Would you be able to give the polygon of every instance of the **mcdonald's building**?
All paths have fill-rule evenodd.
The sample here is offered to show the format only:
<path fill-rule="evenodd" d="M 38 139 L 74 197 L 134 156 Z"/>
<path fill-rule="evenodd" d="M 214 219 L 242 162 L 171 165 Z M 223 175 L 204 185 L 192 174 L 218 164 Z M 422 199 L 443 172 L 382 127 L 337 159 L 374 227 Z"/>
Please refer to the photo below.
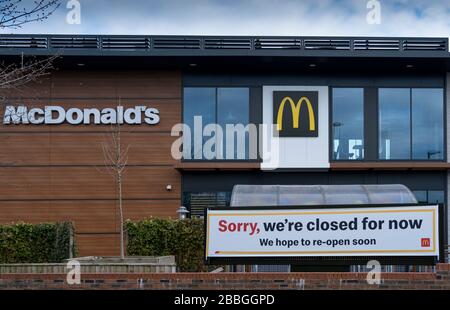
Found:
<path fill-rule="evenodd" d="M 25 35 L 0 35 L 0 56 L 4 62 L 18 62 L 22 56 L 40 58 L 59 55 L 48 75 L 8 95 L 1 106 L 0 151 L 0 223 L 25 221 L 34 223 L 67 220 L 74 221 L 80 256 L 117 256 L 119 249 L 119 228 L 116 185 L 110 175 L 101 171 L 106 162 L 102 147 L 114 124 L 121 124 L 123 140 L 129 150 L 123 182 L 123 201 L 125 218 L 135 220 L 151 217 L 176 218 L 181 205 L 186 207 L 191 217 L 203 216 L 205 207 L 229 207 L 234 185 L 367 185 L 400 184 L 406 186 L 420 202 L 449 204 L 450 140 L 448 121 L 450 106 L 450 57 L 448 38 L 277 37 L 117 36 Z M 448 247 L 448 215 L 445 206 L 445 231 Z M 227 130 L 234 125 L 244 125 Z"/>

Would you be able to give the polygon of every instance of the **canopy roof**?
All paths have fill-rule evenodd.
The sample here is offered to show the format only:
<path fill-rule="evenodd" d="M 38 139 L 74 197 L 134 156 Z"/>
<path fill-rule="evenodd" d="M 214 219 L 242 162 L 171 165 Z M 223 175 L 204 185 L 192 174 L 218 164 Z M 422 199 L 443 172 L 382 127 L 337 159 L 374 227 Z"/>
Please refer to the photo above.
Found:
<path fill-rule="evenodd" d="M 392 71 L 411 73 L 411 65 L 416 71 L 435 72 L 443 72 L 450 69 L 449 39 L 445 37 L 334 37 L 321 36 L 317 37 L 279 36 L 197 36 L 183 35 L 179 36 L 163 35 L 108 35 L 0 34 L 0 54 L 6 62 L 20 60 L 22 56 L 31 56 L 38 57 L 54 55 L 63 56 L 54 61 L 58 68 L 85 69 L 119 69 L 178 68 L 194 72 L 220 68 L 241 70 L 247 73 L 248 68 L 262 70 L 267 73 L 266 69 L 294 71 L 298 74 L 311 69 L 310 64 L 319 64 L 313 72 L 328 71 L 347 73 L 351 71 L 359 72 L 363 67 L 365 73 L 373 70 L 387 74 Z"/>
<path fill-rule="evenodd" d="M 399 184 L 391 184 L 387 185 L 235 185 L 233 189 L 230 205 L 235 207 L 254 206 L 290 206 L 313 205 L 379 204 L 416 204 L 417 200 L 413 194 L 406 186 Z"/>

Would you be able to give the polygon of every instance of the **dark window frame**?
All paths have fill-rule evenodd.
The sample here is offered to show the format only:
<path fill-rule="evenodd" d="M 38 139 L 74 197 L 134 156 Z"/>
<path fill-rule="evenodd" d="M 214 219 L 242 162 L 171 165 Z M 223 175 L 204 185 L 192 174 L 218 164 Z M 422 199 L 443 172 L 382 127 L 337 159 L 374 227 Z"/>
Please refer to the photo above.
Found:
<path fill-rule="evenodd" d="M 447 162 L 448 151 L 447 150 L 447 100 L 447 94 L 446 87 L 413 85 L 414 86 L 396 85 L 386 85 L 367 86 L 355 84 L 351 85 L 329 85 L 329 143 L 329 163 L 345 162 L 349 163 L 368 162 Z M 438 89 L 443 91 L 443 111 L 442 115 L 443 125 L 443 159 L 412 159 L 412 126 L 410 126 L 410 159 L 380 159 L 379 154 L 379 96 L 379 89 L 394 89 L 401 88 L 410 90 L 410 111 L 409 120 L 412 125 L 412 89 Z M 363 88 L 364 92 L 364 111 L 364 159 L 359 160 L 339 159 L 334 159 L 333 154 L 333 129 L 332 125 L 333 121 L 333 88 Z M 372 112 L 376 106 L 377 114 L 372 114 L 372 118 L 367 118 L 366 114 L 368 107 Z M 366 96 L 369 92 L 376 93 L 376 96 Z M 376 133 L 376 137 L 374 137 L 374 130 Z"/>
<path fill-rule="evenodd" d="M 185 206 L 189 212 L 188 217 L 191 218 L 193 214 L 192 209 L 191 201 L 189 195 L 196 194 L 209 194 L 214 195 L 214 198 L 215 206 L 209 205 L 210 206 L 205 206 L 204 209 L 208 208 L 219 207 L 230 207 L 230 206 L 232 191 L 223 191 L 220 190 L 216 191 L 183 191 L 182 194 L 182 201 L 183 206 Z M 223 194 L 226 196 L 225 201 L 225 206 L 222 206 L 218 204 L 219 200 L 219 194 Z M 203 218 L 203 214 L 199 216 L 195 214 L 195 217 L 198 217 Z M 187 203 L 188 198 L 189 199 L 189 203 Z"/>
<path fill-rule="evenodd" d="M 410 87 L 411 105 L 410 119 L 411 123 L 411 154 L 410 158 L 416 161 L 424 161 L 447 162 L 447 135 L 446 137 L 447 129 L 447 122 L 446 124 L 447 119 L 446 114 L 447 116 L 447 108 L 446 87 L 439 88 L 441 87 Z M 442 90 L 443 97 L 442 120 L 442 137 L 443 143 L 442 147 L 443 153 L 442 159 L 434 159 L 436 160 L 429 159 L 423 160 L 425 159 L 413 159 L 413 114 L 412 116 L 413 108 L 412 109 L 413 101 L 413 89 L 437 89 Z"/>
<path fill-rule="evenodd" d="M 227 88 L 231 89 L 242 88 L 248 89 L 249 96 L 248 107 L 248 113 L 249 117 L 248 124 L 254 123 L 258 126 L 261 122 L 259 119 L 258 122 L 254 122 L 253 117 L 252 110 L 253 100 L 257 100 L 260 96 L 256 92 L 252 86 L 238 85 L 240 86 L 230 85 L 206 85 L 194 85 L 196 86 L 183 85 L 181 88 L 181 100 L 182 104 L 181 113 L 181 117 L 182 123 L 185 123 L 184 113 L 185 109 L 185 105 L 184 90 L 187 88 L 210 88 L 215 90 L 215 120 L 217 124 L 218 114 L 217 116 L 218 111 L 217 107 L 218 103 L 218 89 L 223 88 Z M 258 154 L 258 159 L 214 159 L 210 160 L 206 159 L 186 159 L 182 158 L 180 162 L 193 162 L 202 163 L 206 162 L 217 163 L 257 163 L 261 162 L 259 151 L 259 132 L 258 135 L 258 142 L 257 146 Z M 262 102 L 260 104 L 262 107 Z"/>
<path fill-rule="evenodd" d="M 367 87 L 351 86 L 339 86 L 335 87 L 330 85 L 329 90 L 329 146 L 330 150 L 329 155 L 330 162 L 345 162 L 354 163 L 363 162 L 367 161 L 367 157 L 366 146 L 367 148 L 366 124 L 368 120 L 366 116 L 366 97 Z M 363 91 L 363 149 L 364 149 L 363 153 L 364 155 L 362 159 L 354 160 L 356 159 L 334 159 L 334 151 L 333 130 L 333 89 L 362 89 Z"/>
<path fill-rule="evenodd" d="M 379 89 L 409 89 L 410 96 L 409 111 L 409 127 L 410 135 L 409 140 L 410 150 L 409 159 L 379 159 L 379 145 L 377 145 L 377 161 L 382 162 L 447 162 L 447 150 L 446 143 L 447 139 L 446 132 L 447 121 L 446 114 L 446 87 L 427 87 L 423 86 L 421 87 L 413 86 L 409 87 L 381 86 L 376 88 L 379 95 Z M 443 159 L 413 159 L 413 131 L 412 118 L 413 120 L 412 112 L 413 94 L 413 89 L 435 89 L 442 90 L 443 94 L 443 111 L 442 116 L 443 126 L 442 130 L 443 132 L 442 138 L 443 137 Z M 377 131 L 379 134 L 380 125 L 378 120 L 377 123 Z M 379 112 L 378 102 L 377 104 L 378 112 Z M 378 136 L 377 143 L 380 141 Z M 377 118 L 379 118 L 379 114 L 377 114 Z"/>
<path fill-rule="evenodd" d="M 444 189 L 440 190 L 432 189 L 420 189 L 418 190 L 412 190 L 412 192 L 415 196 L 418 201 L 418 203 L 425 203 L 429 204 L 440 203 L 447 204 L 446 199 L 446 192 Z M 442 202 L 430 202 L 430 194 L 433 192 L 437 193 L 441 193 L 443 194 L 443 198 Z M 419 199 L 417 199 L 416 192 L 424 192 L 426 199 L 425 201 L 419 201 Z"/>
<path fill-rule="evenodd" d="M 381 162 L 395 162 L 412 161 L 412 87 L 377 87 L 377 115 L 376 113 L 377 119 L 376 127 L 377 131 L 377 160 Z M 409 134 L 409 159 L 384 159 L 380 158 L 380 116 L 379 95 L 381 89 L 401 89 L 408 90 L 409 94 L 409 116 L 408 114 Z"/>

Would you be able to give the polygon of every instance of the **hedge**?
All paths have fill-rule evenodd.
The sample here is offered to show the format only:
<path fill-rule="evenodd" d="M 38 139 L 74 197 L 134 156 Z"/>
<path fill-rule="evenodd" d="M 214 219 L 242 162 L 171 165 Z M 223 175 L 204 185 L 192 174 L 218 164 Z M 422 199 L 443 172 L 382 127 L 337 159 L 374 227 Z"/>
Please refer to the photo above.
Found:
<path fill-rule="evenodd" d="M 70 257 L 70 236 L 73 232 L 73 225 L 69 222 L 63 222 L 61 223 L 53 223 L 31 224 L 22 223 L 7 225 L 0 225 L 0 263 L 8 264 L 15 263 L 58 263 Z M 73 255 L 76 255 L 76 247 L 73 240 L 72 251 Z"/>
<path fill-rule="evenodd" d="M 158 256 L 175 255 L 177 264 L 179 271 L 186 272 L 196 272 L 205 271 L 208 269 L 204 264 L 204 224 L 202 219 L 188 219 L 181 221 L 179 220 L 167 219 L 150 218 L 137 222 L 126 221 L 125 225 L 127 236 L 127 255 L 134 256 Z"/>

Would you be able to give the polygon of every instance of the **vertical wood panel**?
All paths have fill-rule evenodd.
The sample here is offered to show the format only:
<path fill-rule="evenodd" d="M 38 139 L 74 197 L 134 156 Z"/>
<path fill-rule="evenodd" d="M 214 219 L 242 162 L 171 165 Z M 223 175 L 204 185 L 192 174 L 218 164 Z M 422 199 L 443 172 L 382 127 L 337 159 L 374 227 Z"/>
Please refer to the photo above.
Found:
<path fill-rule="evenodd" d="M 120 255 L 120 238 L 119 234 L 76 234 L 75 240 L 79 252 L 78 255 L 79 257 L 88 256 L 116 256 Z"/>
<path fill-rule="evenodd" d="M 22 221 L 34 223 L 69 220 L 75 222 L 76 238 L 81 255 L 119 255 L 118 222 L 116 203 L 116 190 L 112 177 L 100 169 L 104 163 L 101 143 L 108 141 L 111 126 L 93 125 L 63 125 L 0 125 L 0 224 Z M 181 197 L 181 180 L 179 172 L 172 167 L 174 162 L 169 151 L 174 137 L 169 136 L 172 126 L 181 121 L 181 73 L 177 71 L 117 71 L 112 70 L 96 71 L 80 69 L 73 71 L 56 71 L 40 84 L 35 84 L 20 93 L 10 95 L 10 103 L 15 105 L 24 104 L 29 107 L 43 107 L 47 105 L 57 105 L 66 108 L 115 108 L 119 102 L 126 107 L 141 105 L 158 108 L 160 112 L 161 123 L 153 126 L 148 125 L 122 126 L 124 144 L 130 144 L 129 165 L 124 176 L 124 206 L 125 218 L 137 220 L 147 217 L 176 217 Z M 168 184 L 172 185 L 172 191 L 165 190 Z"/>
<path fill-rule="evenodd" d="M 0 153 L 0 166 L 48 165 L 104 165 L 105 161 L 102 144 L 106 144 L 111 143 L 111 136 L 107 133 L 33 133 L 0 133 L 0 145 L 7 146 L 2 149 Z M 131 165 L 149 165 L 150 160 L 152 165 L 172 165 L 177 162 L 172 158 L 170 150 L 175 137 L 171 137 L 169 133 L 122 133 L 123 145 L 129 146 L 129 159 L 128 163 Z"/>
<path fill-rule="evenodd" d="M 34 223 L 53 222 L 70 221 L 74 223 L 76 232 L 93 234 L 98 233 L 116 233 L 120 231 L 120 226 L 118 212 L 117 201 L 113 200 L 49 200 L 45 201 L 0 201 L 0 224 L 9 224 L 21 222 Z M 176 218 L 179 205 L 179 199 L 174 199 L 170 200 L 123 200 L 124 219 L 130 219 L 134 221 L 152 217 L 171 218 Z"/>
<path fill-rule="evenodd" d="M 0 167 L 0 200 L 73 199 L 116 199 L 114 180 L 104 167 L 61 167 L 51 166 L 49 167 Z M 125 171 L 123 185 L 124 199 L 180 199 L 180 176 L 178 172 L 170 167 L 130 166 Z M 172 191 L 166 191 L 166 185 L 172 185 Z"/>

